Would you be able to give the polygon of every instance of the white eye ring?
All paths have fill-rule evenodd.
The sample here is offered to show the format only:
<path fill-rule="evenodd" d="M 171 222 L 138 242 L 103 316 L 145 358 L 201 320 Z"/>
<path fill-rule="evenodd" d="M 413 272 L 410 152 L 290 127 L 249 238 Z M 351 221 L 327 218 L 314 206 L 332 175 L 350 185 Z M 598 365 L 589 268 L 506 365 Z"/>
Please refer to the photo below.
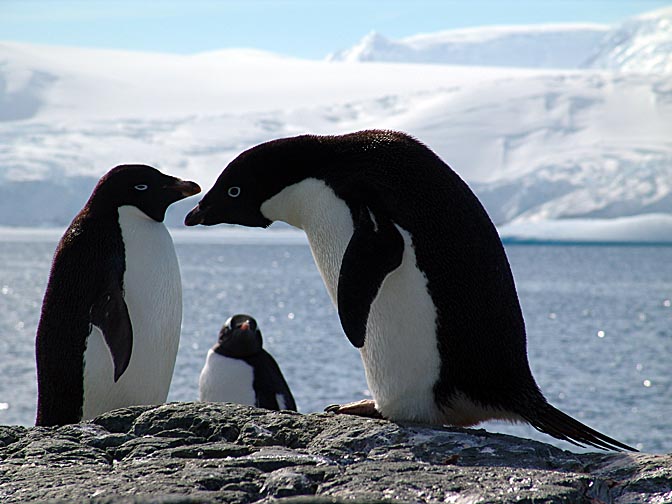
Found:
<path fill-rule="evenodd" d="M 240 187 L 234 186 L 233 186 L 229 188 L 227 192 L 230 197 L 235 198 L 239 196 L 241 192 L 241 191 Z"/>
<path fill-rule="evenodd" d="M 144 184 L 137 184 L 139 185 L 135 185 L 134 188 L 135 189 L 139 191 L 144 191 L 148 189 L 148 185 Z"/>

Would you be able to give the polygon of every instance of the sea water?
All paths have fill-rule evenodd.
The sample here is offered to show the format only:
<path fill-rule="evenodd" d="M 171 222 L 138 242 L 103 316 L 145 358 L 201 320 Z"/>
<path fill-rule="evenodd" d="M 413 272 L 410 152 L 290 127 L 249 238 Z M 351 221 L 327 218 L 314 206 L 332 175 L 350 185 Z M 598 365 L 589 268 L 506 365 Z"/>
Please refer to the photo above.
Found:
<path fill-rule="evenodd" d="M 672 453 L 672 365 L 672 247 L 508 245 L 506 250 L 513 270 L 527 326 L 529 358 L 533 373 L 549 402 L 588 425 L 646 452 Z M 182 230 L 173 232 L 182 274 L 184 311 L 181 341 L 169 401 L 192 401 L 198 398 L 198 377 L 208 349 L 215 343 L 219 329 L 229 316 L 243 312 L 256 318 L 264 338 L 264 346 L 278 362 L 302 412 L 322 411 L 327 405 L 370 397 L 358 351 L 347 341 L 302 234 L 282 231 L 199 233 Z M 36 392 L 34 337 L 51 261 L 60 232 L 1 232 L 0 237 L 0 424 L 32 425 L 35 415 Z M 573 447 L 526 426 L 489 422 L 478 427 L 545 441 L 567 449 Z"/>

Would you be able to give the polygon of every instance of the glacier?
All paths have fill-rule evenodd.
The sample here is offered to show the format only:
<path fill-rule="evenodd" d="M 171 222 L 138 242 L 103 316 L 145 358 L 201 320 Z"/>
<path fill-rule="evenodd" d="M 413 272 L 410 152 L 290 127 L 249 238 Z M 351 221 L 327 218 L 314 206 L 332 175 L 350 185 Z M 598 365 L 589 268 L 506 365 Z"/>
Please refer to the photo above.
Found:
<path fill-rule="evenodd" d="M 633 17 L 618 25 L 545 25 L 522 27 L 485 27 L 421 35 L 395 41 L 370 33 L 356 47 L 334 53 L 321 61 L 305 60 L 249 49 L 230 49 L 190 55 L 182 55 L 35 45 L 8 41 L 0 42 L 0 227 L 64 227 L 84 203 L 97 179 L 112 166 L 123 163 L 146 163 L 172 174 L 197 181 L 207 191 L 226 164 L 244 149 L 273 138 L 307 133 L 338 134 L 365 128 L 385 128 L 406 131 L 430 146 L 467 181 L 482 201 L 505 239 L 516 240 L 666 243 L 672 241 L 669 217 L 672 213 L 672 7 Z M 172 210 L 167 223 L 177 227 L 193 199 Z"/>

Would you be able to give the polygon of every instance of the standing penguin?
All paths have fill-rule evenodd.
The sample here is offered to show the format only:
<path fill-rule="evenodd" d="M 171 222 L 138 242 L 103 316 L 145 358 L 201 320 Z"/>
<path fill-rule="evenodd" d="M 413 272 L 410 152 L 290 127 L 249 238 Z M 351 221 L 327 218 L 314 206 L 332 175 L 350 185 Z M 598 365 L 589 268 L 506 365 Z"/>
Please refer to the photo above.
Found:
<path fill-rule="evenodd" d="M 201 191 L 199 185 L 166 175 L 151 167 L 143 165 L 123 165 L 114 168 L 101 178 L 85 206 L 74 219 L 58 244 L 44 298 L 36 340 L 38 399 L 36 425 L 49 426 L 80 422 L 115 408 L 139 404 L 156 404 L 165 402 L 171 381 L 179 340 L 182 312 L 180 272 L 172 240 L 163 222 L 168 205 Z"/>
<path fill-rule="evenodd" d="M 218 341 L 208 352 L 205 365 L 199 377 L 199 397 L 201 401 L 228 402 L 251 405 L 272 410 L 297 410 L 294 399 L 277 363 L 271 355 L 262 348 L 262 336 L 255 319 L 248 315 L 240 314 L 232 316 L 226 321 L 219 334 Z"/>
<path fill-rule="evenodd" d="M 264 227 L 279 219 L 305 231 L 320 274 L 336 307 L 347 338 L 360 351 L 373 400 L 337 407 L 338 412 L 377 415 L 394 420 L 470 426 L 491 419 L 528 422 L 542 432 L 575 443 L 610 449 L 633 449 L 580 423 L 547 403 L 535 382 L 527 361 L 525 328 L 510 267 L 496 229 L 476 197 L 458 175 L 425 145 L 401 132 L 371 130 L 339 136 L 301 136 L 266 142 L 242 153 L 228 165 L 211 189 L 185 219 L 187 225 L 227 223 Z"/>

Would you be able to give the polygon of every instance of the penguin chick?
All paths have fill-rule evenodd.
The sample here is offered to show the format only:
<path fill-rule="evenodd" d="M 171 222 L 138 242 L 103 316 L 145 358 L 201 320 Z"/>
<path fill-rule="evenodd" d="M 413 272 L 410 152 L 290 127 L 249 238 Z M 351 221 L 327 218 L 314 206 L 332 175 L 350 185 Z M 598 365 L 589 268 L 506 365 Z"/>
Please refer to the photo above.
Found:
<path fill-rule="evenodd" d="M 205 363 L 199 378 L 199 397 L 201 401 L 228 402 L 251 405 L 272 410 L 297 410 L 294 399 L 277 363 L 271 355 L 262 348 L 262 336 L 255 319 L 248 315 L 240 314 L 231 317 L 226 321 L 219 334 L 218 341 L 208 352 Z"/>
<path fill-rule="evenodd" d="M 512 273 L 498 233 L 479 200 L 457 174 L 424 144 L 401 132 L 372 130 L 337 136 L 305 135 L 266 142 L 244 152 L 228 164 L 212 188 L 186 217 L 186 225 L 229 223 L 265 228 L 278 219 L 305 231 L 316 264 L 337 311 L 346 337 L 359 349 L 373 401 L 338 407 L 337 412 L 381 415 L 391 420 L 468 426 L 492 419 L 527 422 L 541 431 L 576 444 L 608 449 L 633 449 L 586 426 L 551 406 L 540 392 L 528 365 L 525 328 Z"/>
<path fill-rule="evenodd" d="M 147 165 L 122 165 L 114 168 L 101 178 L 84 207 L 73 220 L 57 246 L 44 298 L 35 342 L 38 386 L 36 425 L 46 426 L 76 423 L 116 408 L 140 404 L 159 404 L 166 400 L 172 376 L 179 340 L 182 311 L 180 272 L 172 240 L 163 222 L 168 205 L 201 191 L 197 184 L 166 175 Z"/>

